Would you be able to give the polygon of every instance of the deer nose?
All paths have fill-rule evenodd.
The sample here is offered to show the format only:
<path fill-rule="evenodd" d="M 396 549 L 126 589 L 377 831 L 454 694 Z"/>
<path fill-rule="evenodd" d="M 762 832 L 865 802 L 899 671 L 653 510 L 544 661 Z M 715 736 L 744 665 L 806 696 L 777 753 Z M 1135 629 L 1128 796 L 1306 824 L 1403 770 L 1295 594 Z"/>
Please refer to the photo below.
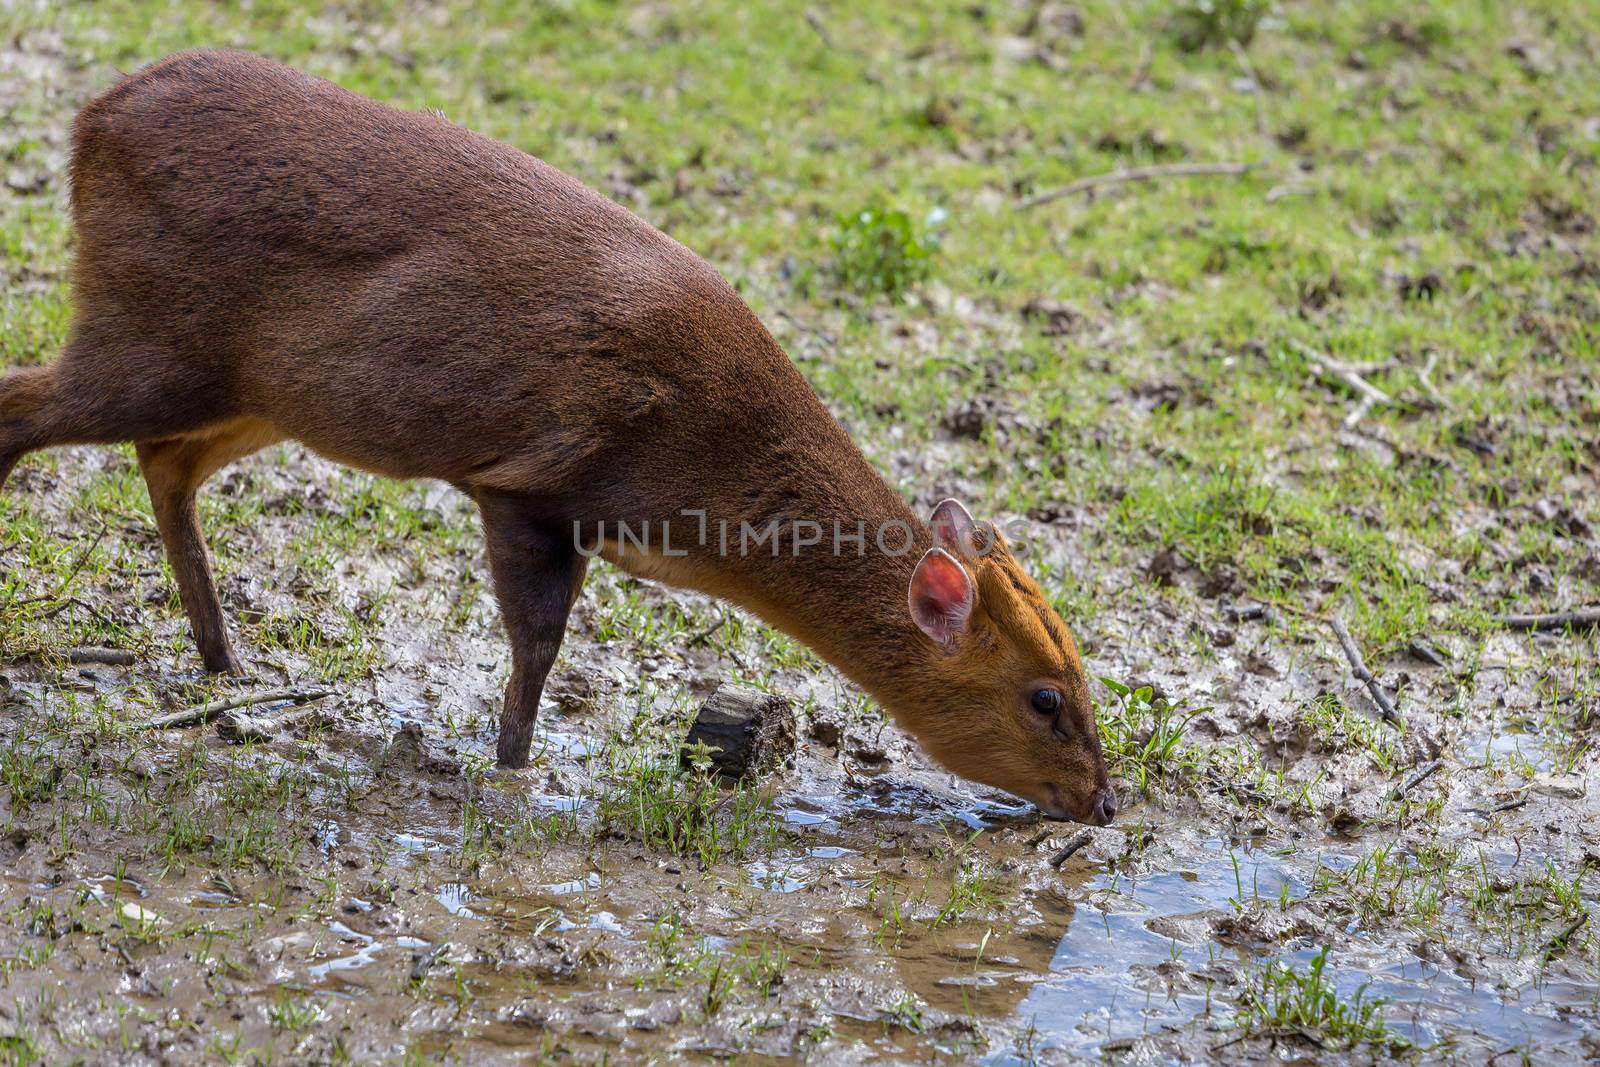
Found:
<path fill-rule="evenodd" d="M 1102 826 L 1110 824 L 1113 820 L 1118 809 L 1118 800 L 1114 791 L 1108 786 L 1097 791 L 1092 801 L 1091 808 L 1091 816 L 1096 824 Z"/>

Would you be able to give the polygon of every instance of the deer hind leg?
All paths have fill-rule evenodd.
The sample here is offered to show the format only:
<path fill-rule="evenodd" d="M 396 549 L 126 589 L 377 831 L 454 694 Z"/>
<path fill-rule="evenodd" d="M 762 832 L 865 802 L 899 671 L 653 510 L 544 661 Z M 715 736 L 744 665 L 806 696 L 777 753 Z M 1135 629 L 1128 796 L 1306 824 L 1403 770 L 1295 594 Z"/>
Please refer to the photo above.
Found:
<path fill-rule="evenodd" d="M 569 535 L 540 521 L 526 501 L 495 493 L 476 493 L 482 516 L 494 585 L 511 646 L 512 668 L 503 706 L 497 750 L 499 764 L 516 769 L 528 764 L 533 730 L 545 681 L 558 653 L 572 606 L 583 584 L 588 560 L 577 551 Z"/>
<path fill-rule="evenodd" d="M 233 653 L 198 516 L 195 494 L 202 483 L 223 466 L 282 439 L 282 434 L 269 424 L 256 419 L 235 419 L 195 435 L 174 439 L 140 442 L 137 446 L 138 459 L 147 484 L 160 533 L 199 652 L 207 671 L 238 676 L 243 673 Z"/>
<path fill-rule="evenodd" d="M 0 490 L 4 486 L 15 465 L 26 453 L 41 446 L 39 424 L 49 405 L 53 389 L 53 372 L 50 367 L 15 370 L 0 379 Z"/>
<path fill-rule="evenodd" d="M 34 450 L 74 444 L 103 444 L 171 438 L 200 431 L 231 416 L 227 391 L 209 378 L 206 366 L 184 356 L 135 317 L 111 309 L 82 314 L 59 358 L 47 366 L 15 370 L 0 379 L 0 487 L 22 455 Z"/>

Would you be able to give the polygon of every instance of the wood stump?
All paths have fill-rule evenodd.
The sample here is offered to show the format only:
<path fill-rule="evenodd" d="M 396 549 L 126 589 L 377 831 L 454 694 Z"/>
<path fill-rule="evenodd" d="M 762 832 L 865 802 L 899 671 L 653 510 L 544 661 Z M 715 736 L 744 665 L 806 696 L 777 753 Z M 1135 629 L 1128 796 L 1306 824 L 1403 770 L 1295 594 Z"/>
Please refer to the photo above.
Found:
<path fill-rule="evenodd" d="M 795 717 L 790 703 L 784 696 L 723 685 L 704 703 L 686 737 L 681 756 L 684 767 L 692 766 L 691 747 L 701 742 L 713 749 L 710 756 L 713 773 L 726 780 L 739 781 L 752 777 L 774 766 L 792 754 L 796 743 Z"/>

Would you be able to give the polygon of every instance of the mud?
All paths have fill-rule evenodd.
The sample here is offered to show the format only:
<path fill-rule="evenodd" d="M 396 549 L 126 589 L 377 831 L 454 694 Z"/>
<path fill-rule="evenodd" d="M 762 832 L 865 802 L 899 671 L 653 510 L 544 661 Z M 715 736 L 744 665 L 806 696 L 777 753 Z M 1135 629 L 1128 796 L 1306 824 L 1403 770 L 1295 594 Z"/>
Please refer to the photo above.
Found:
<path fill-rule="evenodd" d="M 1382 726 L 1328 632 L 1241 599 L 1236 582 L 1169 555 L 1094 572 L 1099 607 L 1073 618 L 1095 674 L 1150 686 L 1173 705 L 1133 707 L 1098 688 L 1121 749 L 1123 813 L 1057 870 L 1046 861 L 1075 831 L 929 766 L 905 737 L 806 652 L 723 607 L 597 570 L 579 604 L 525 773 L 493 768 L 494 716 L 507 669 L 473 517 L 463 500 L 436 486 L 389 486 L 283 447 L 218 477 L 205 498 L 225 604 L 251 677 L 229 688 L 200 676 L 128 453 L 85 449 L 27 461 L 14 476 L 14 531 L 0 554 L 0 1051 L 9 1062 L 192 1063 L 772 1061 L 1058 1063 L 1083 1061 L 1583 1063 L 1600 1055 L 1600 837 L 1594 634 L 1432 635 L 1434 655 L 1369 662 L 1397 698 L 1405 731 Z M 723 682 L 770 688 L 797 701 L 801 743 L 792 766 L 737 794 L 682 774 L 674 754 L 697 704 Z M 1381 997 L 1387 1036 L 1377 1042 L 1265 1020 L 1246 1006 L 1270 960 L 1304 972 L 1322 950 L 1335 999 Z M 993 422 L 1026 434 L 1001 398 L 985 397 L 930 445 L 868 442 L 886 469 L 934 497 L 970 489 L 949 478 Z M 1085 542 L 1111 521 L 1106 509 L 1065 505 L 1029 516 L 1030 565 L 1052 573 L 1088 574 Z M 216 724 L 152 732 L 151 717 L 221 695 L 299 684 L 336 691 L 311 709 L 258 705 L 230 739 Z M 38 141 L 16 178 L 34 195 L 61 197 L 62 109 L 19 118 Z M 78 74 L 48 39 L 0 54 L 0 87 L 18 70 L 71 87 Z M 1074 309 L 1038 306 L 1027 314 L 1064 333 L 1086 326 Z M 1179 383 L 1152 382 L 1141 409 L 1189 402 Z M 132 651 L 133 663 L 70 663 L 70 648 Z M 1474 593 L 1454 563 L 1438 585 L 1451 598 Z M 1393 790 L 1433 759 L 1444 765 L 1397 801 Z M 1496 522 L 1487 509 L 1452 519 L 1468 532 Z M 8 262 L 11 284 L 42 284 Z"/>
<path fill-rule="evenodd" d="M 505 669 L 484 590 L 472 583 L 469 623 L 448 633 L 435 589 L 459 587 L 476 565 L 465 504 L 424 487 L 393 488 L 373 517 L 436 516 L 422 559 L 393 541 L 342 562 L 325 594 L 299 599 L 291 542 L 359 496 L 366 481 L 292 452 L 253 461 L 236 479 L 292 511 L 225 534 L 225 589 L 256 677 L 239 689 L 302 679 L 317 659 L 255 645 L 277 618 L 333 629 L 340 612 L 388 586 L 371 665 L 349 672 L 314 709 L 251 708 L 270 741 L 237 745 L 212 726 L 150 732 L 143 722 L 202 693 L 177 614 L 159 610 L 131 668 L 31 660 L 7 667 L 4 915 L 5 1028 L 46 1057 L 115 1055 L 123 1062 L 388 1060 L 417 1054 L 466 1062 L 527 1062 L 529 1058 L 823 1058 L 830 1062 L 980 1058 L 995 1063 L 1272 1057 L 1308 1043 L 1297 1034 L 1246 1037 L 1234 1028 L 1241 987 L 1268 956 L 1302 966 L 1323 947 L 1339 994 L 1382 996 L 1389 1029 L 1422 1057 L 1480 1063 L 1509 1048 L 1542 1063 L 1582 1060 L 1597 1025 L 1596 944 L 1587 929 L 1547 952 L 1565 920 L 1548 887 L 1554 880 L 1587 909 L 1598 891 L 1592 755 L 1561 750 L 1551 734 L 1590 722 L 1593 696 L 1578 667 L 1531 669 L 1538 656 L 1582 660 L 1570 637 L 1507 636 L 1479 662 L 1470 687 L 1449 671 L 1408 662 L 1375 669 L 1406 674 L 1404 735 L 1373 722 L 1333 643 L 1296 645 L 1272 622 L 1227 623 L 1216 603 L 1193 606 L 1234 638 L 1203 661 L 1160 660 L 1147 644 L 1189 624 L 1156 606 L 1101 617 L 1094 666 L 1210 708 L 1189 721 L 1168 772 L 1129 793 L 1125 813 L 1057 871 L 1045 860 L 1074 830 L 939 772 L 812 660 L 773 669 L 761 658 L 773 639 L 741 621 L 722 627 L 709 649 L 676 637 L 712 626 L 723 608 L 602 573 L 584 594 L 527 773 L 492 768 L 492 716 Z M 748 840 L 706 860 L 702 837 L 681 846 L 643 840 L 614 802 L 641 789 L 624 753 L 667 765 L 702 693 L 745 664 L 743 679 L 796 695 L 804 706 L 796 761 L 760 793 Z M 70 485 L 131 475 L 120 455 L 85 451 L 23 474 L 72 551 Z M 100 615 L 145 620 L 156 577 L 133 598 L 110 581 L 91 591 Z M 154 535 L 105 546 L 121 568 L 150 567 Z M 1307 697 L 1333 693 L 1352 708 L 1339 724 L 1308 723 Z M 1385 799 L 1416 764 L 1438 757 L 1445 764 L 1397 804 Z M 710 818 L 732 840 L 729 804 Z M 403 560 L 423 573 L 394 583 Z"/>

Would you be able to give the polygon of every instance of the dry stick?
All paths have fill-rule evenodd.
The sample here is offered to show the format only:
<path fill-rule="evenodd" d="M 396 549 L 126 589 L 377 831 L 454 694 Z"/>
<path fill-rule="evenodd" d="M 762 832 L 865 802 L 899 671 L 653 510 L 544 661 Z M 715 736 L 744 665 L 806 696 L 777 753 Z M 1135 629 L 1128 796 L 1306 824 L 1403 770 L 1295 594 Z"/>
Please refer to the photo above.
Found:
<path fill-rule="evenodd" d="M 1059 188 L 1035 195 L 1020 202 L 1018 209 L 1030 209 L 1079 193 L 1124 183 L 1148 181 L 1174 177 L 1217 175 L 1237 176 L 1259 167 L 1260 162 L 1219 162 L 1158 165 L 1123 169 L 1080 179 Z"/>
<path fill-rule="evenodd" d="M 1337 614 L 1327 620 L 1339 641 L 1345 655 L 1351 666 L 1354 677 L 1365 684 L 1384 720 L 1394 725 L 1400 725 L 1401 721 L 1399 714 L 1381 688 L 1373 674 L 1368 669 L 1345 624 Z"/>
<path fill-rule="evenodd" d="M 1434 760 L 1429 763 L 1417 769 L 1410 775 L 1388 795 L 1387 799 L 1391 802 L 1402 800 L 1413 789 L 1442 768 L 1444 764 L 1442 760 Z"/>
<path fill-rule="evenodd" d="M 1585 910 L 1565 928 L 1548 942 L 1545 948 L 1546 955 L 1566 946 L 1572 936 L 1588 921 L 1589 913 Z"/>
<path fill-rule="evenodd" d="M 1362 421 L 1371 410 L 1374 405 L 1372 398 L 1367 396 L 1362 396 L 1358 402 L 1346 415 L 1342 422 L 1343 429 L 1347 431 L 1354 430 L 1358 424 Z"/>
<path fill-rule="evenodd" d="M 154 718 L 148 724 L 151 729 L 164 729 L 203 723 L 213 716 L 227 711 L 261 704 L 286 702 L 297 704 L 304 704 L 334 695 L 332 690 L 281 689 L 220 699 L 209 703 Z"/>
<path fill-rule="evenodd" d="M 1143 46 L 1137 67 L 1128 87 L 1130 91 L 1137 90 L 1143 86 L 1147 80 L 1153 63 L 1155 49 L 1153 41 L 1147 38 Z"/>
<path fill-rule="evenodd" d="M 1289 343 L 1306 356 L 1319 376 L 1343 383 L 1355 392 L 1362 401 L 1346 420 L 1346 429 L 1351 428 L 1370 408 L 1372 404 L 1392 405 L 1393 401 L 1389 395 L 1366 380 L 1361 374 L 1376 369 L 1382 365 L 1360 365 L 1345 363 L 1334 359 L 1293 338 L 1289 338 Z"/>
<path fill-rule="evenodd" d="M 714 624 L 691 636 L 686 643 L 691 647 L 706 643 L 729 621 L 730 615 L 724 614 Z"/>
<path fill-rule="evenodd" d="M 68 662 L 75 665 L 93 664 L 112 666 L 130 666 L 135 663 L 136 657 L 133 651 L 98 647 L 82 647 L 69 650 L 66 655 Z"/>
<path fill-rule="evenodd" d="M 821 15 L 815 8 L 808 8 L 803 13 L 804 19 L 822 41 L 827 48 L 836 50 L 837 46 Z"/>
<path fill-rule="evenodd" d="M 1243 48 L 1236 39 L 1230 38 L 1228 44 L 1238 64 L 1253 86 L 1252 96 L 1254 104 L 1256 128 L 1259 137 L 1271 143 L 1263 98 L 1264 88 L 1260 77 Z"/>
<path fill-rule="evenodd" d="M 1498 621 L 1507 628 L 1541 631 L 1600 626 L 1600 608 L 1548 614 L 1516 614 L 1501 616 Z"/>
<path fill-rule="evenodd" d="M 1062 848 L 1050 857 L 1047 861 L 1051 867 L 1059 869 L 1070 857 L 1093 841 L 1093 833 L 1089 830 L 1084 830 L 1077 834 Z"/>
<path fill-rule="evenodd" d="M 80 607 L 87 611 L 103 624 L 109 627 L 116 624 L 92 604 L 74 596 L 67 596 L 60 599 L 55 606 L 43 613 L 42 618 L 47 619 L 52 619 L 64 612 L 68 608 L 74 606 Z"/>
<path fill-rule="evenodd" d="M 1448 402 L 1433 383 L 1431 375 L 1437 361 L 1437 352 L 1430 352 L 1426 365 L 1417 372 L 1418 380 L 1435 403 L 1443 410 L 1454 410 L 1453 405 Z"/>
<path fill-rule="evenodd" d="M 1496 814 L 1521 808 L 1527 804 L 1529 799 L 1525 796 L 1521 796 L 1498 804 L 1489 808 L 1472 808 L 1464 809 L 1486 819 Z"/>
<path fill-rule="evenodd" d="M 56 589 L 50 594 L 23 599 L 15 602 L 20 605 L 59 600 L 86 564 L 90 556 L 108 533 L 108 526 L 102 523 L 98 532 L 87 548 L 80 552 L 69 572 L 57 585 Z"/>

